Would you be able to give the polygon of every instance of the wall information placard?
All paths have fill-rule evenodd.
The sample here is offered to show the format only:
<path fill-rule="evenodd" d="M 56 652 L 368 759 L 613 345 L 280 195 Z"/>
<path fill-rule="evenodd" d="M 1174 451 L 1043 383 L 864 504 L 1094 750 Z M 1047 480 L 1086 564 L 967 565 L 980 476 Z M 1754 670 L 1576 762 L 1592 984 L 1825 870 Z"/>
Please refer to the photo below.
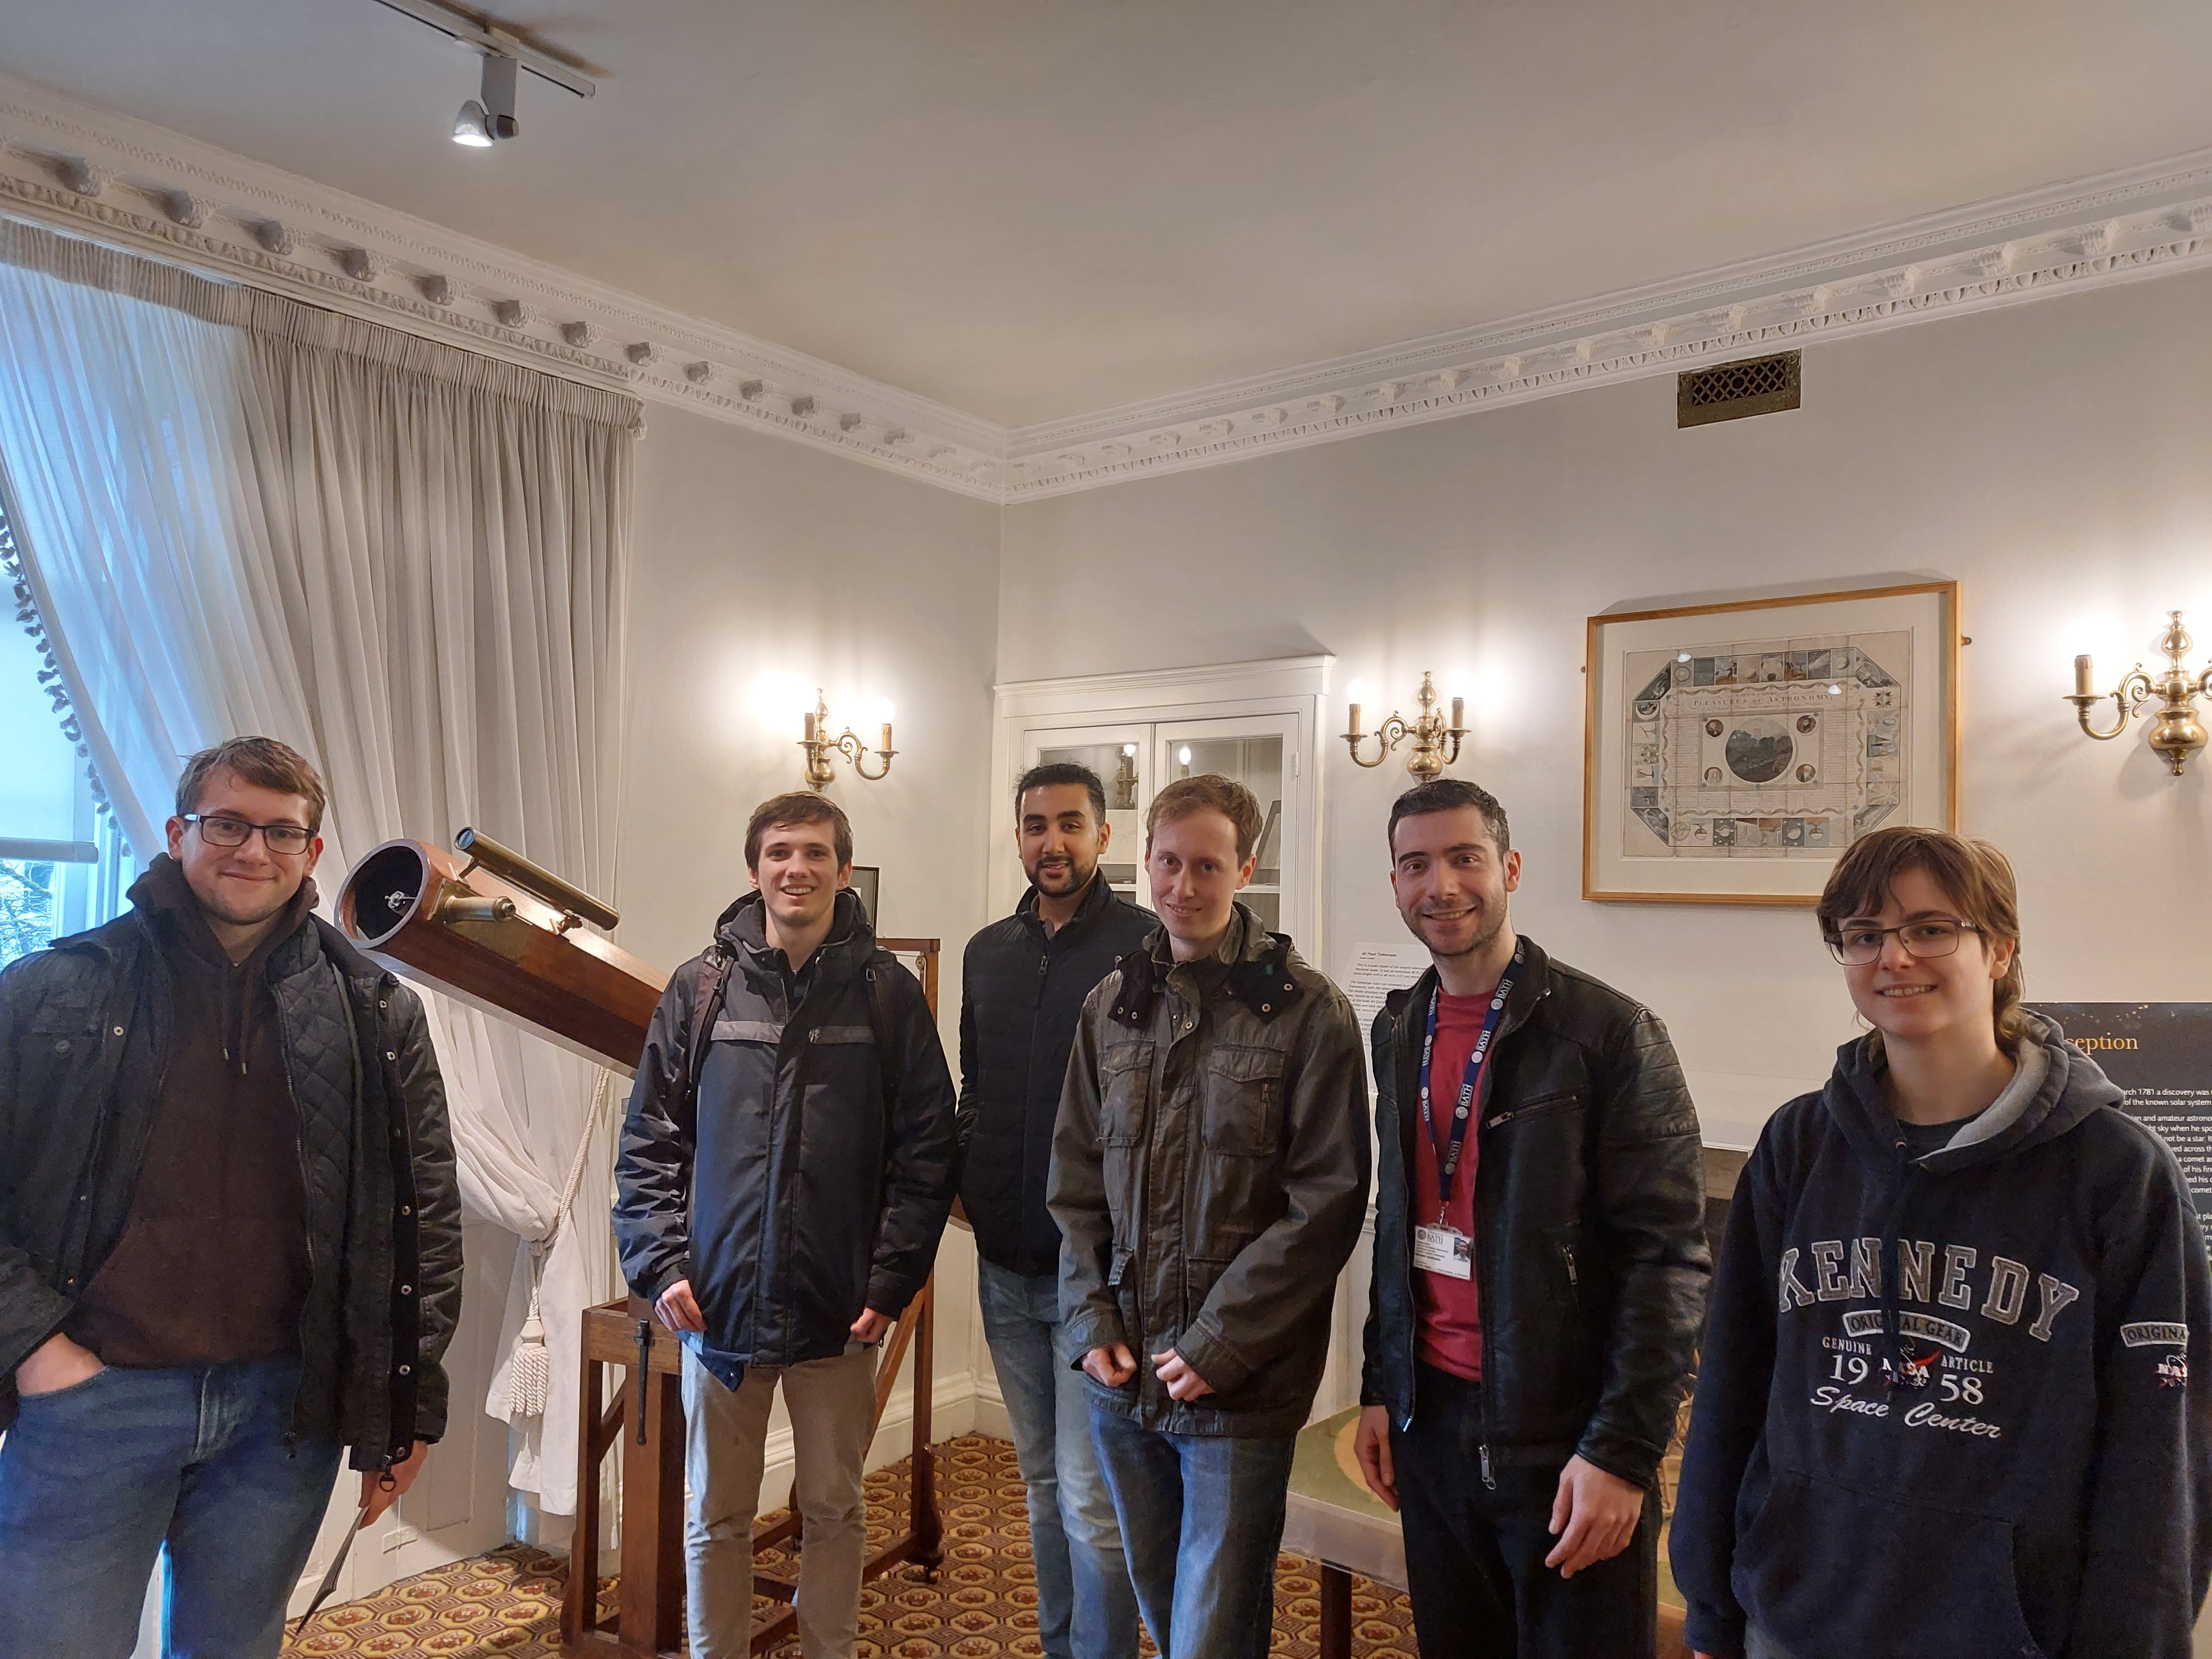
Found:
<path fill-rule="evenodd" d="M 2192 1191 L 2199 1218 L 2212 1232 L 2212 1003 L 2036 1003 L 2031 1005 L 2057 1020 L 2068 1038 L 2086 1051 L 2117 1085 L 2128 1091 L 2127 1111 L 2160 1134 L 2174 1152 Z"/>

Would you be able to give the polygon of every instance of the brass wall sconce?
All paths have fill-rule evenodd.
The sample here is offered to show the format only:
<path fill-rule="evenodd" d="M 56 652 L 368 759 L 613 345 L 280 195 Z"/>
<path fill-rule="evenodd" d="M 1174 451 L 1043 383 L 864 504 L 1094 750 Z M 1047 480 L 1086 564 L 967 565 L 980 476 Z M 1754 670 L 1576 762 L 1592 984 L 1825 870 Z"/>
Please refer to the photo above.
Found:
<path fill-rule="evenodd" d="M 878 781 L 887 775 L 894 753 L 889 705 L 884 706 L 878 749 L 869 751 L 849 727 L 835 738 L 827 735 L 830 718 L 823 693 L 817 688 L 817 708 L 804 715 L 805 734 L 799 743 L 807 756 L 803 776 L 806 787 L 819 792 L 835 780 L 834 756 L 842 755 L 851 763 L 857 775 L 866 781 Z M 866 757 L 872 753 L 880 757 L 880 765 L 872 772 L 868 769 Z"/>
<path fill-rule="evenodd" d="M 2170 625 L 2159 647 L 2170 659 L 2163 672 L 2154 678 L 2138 662 L 2109 694 L 2095 693 L 2092 657 L 2085 653 L 2075 656 L 2075 690 L 2066 698 L 2075 705 L 2081 730 L 2091 738 L 2105 741 L 2118 737 L 2154 696 L 2163 703 L 2149 718 L 2148 743 L 2166 762 L 2174 775 L 2180 775 L 2189 757 L 2206 746 L 2208 734 L 2194 712 L 2193 703 L 2199 696 L 2212 695 L 2212 667 L 2192 678 L 2183 665 L 2193 642 L 2182 624 L 2182 611 L 2170 611 Z M 2091 724 L 2091 709 L 2108 695 L 2117 705 L 2118 719 L 2110 730 L 2098 731 Z"/>
<path fill-rule="evenodd" d="M 1449 725 L 1434 707 L 1438 700 L 1431 673 L 1425 672 L 1418 695 L 1421 714 L 1410 724 L 1395 712 L 1371 733 L 1363 732 L 1358 683 L 1352 687 L 1354 700 L 1349 703 L 1347 732 L 1343 734 L 1355 763 L 1365 768 L 1380 767 L 1400 742 L 1411 738 L 1412 746 L 1406 763 L 1408 772 L 1424 781 L 1437 776 L 1447 765 L 1456 763 L 1467 729 L 1463 720 L 1464 698 L 1453 696 Z M 1378 744 L 1375 758 L 1369 761 L 1360 754 L 1361 744 L 1370 735 Z"/>

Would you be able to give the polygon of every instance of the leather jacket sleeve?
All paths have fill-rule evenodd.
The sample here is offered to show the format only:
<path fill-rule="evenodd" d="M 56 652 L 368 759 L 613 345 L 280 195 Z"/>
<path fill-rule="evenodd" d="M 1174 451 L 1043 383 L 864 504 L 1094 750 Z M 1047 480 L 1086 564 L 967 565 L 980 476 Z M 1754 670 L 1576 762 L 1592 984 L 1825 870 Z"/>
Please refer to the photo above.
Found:
<path fill-rule="evenodd" d="M 1297 1337 L 1316 1303 L 1334 1297 L 1336 1279 L 1357 1243 L 1363 1219 L 1370 1171 L 1366 1095 L 1356 1018 L 1340 992 L 1325 986 L 1326 1006 L 1310 1017 L 1285 1088 L 1284 1155 L 1279 1170 L 1289 1200 L 1284 1213 L 1239 1251 L 1176 1346 L 1182 1357 L 1215 1390 L 1232 1392 Z"/>
<path fill-rule="evenodd" d="M 1118 993 L 1121 975 L 1114 972 L 1092 991 L 1076 1029 L 1055 1128 L 1048 1185 L 1047 1206 L 1062 1234 L 1059 1296 L 1066 1348 L 1077 1362 L 1092 1349 L 1126 1343 L 1127 1339 L 1112 1283 L 1113 1227 L 1106 1198 L 1100 1138 L 1101 1100 L 1098 1080 L 1097 1027 L 1100 1013 Z"/>
<path fill-rule="evenodd" d="M 12 1180 L 0 1176 L 0 1382 L 11 1395 L 13 1371 L 29 1354 L 59 1330 L 72 1305 L 39 1277 L 28 1252 L 17 1243 L 16 1218 L 11 1212 Z M 25 975 L 20 969 L 0 976 L 0 1152 L 11 1169 L 26 1171 L 33 1163 L 25 1145 L 29 1133 L 18 1088 L 21 1034 L 18 1028 Z"/>
<path fill-rule="evenodd" d="M 696 961 L 677 973 L 656 1007 L 638 1063 L 618 1146 L 612 1219 L 623 1273 L 632 1292 L 649 1301 L 690 1273 L 689 1197 L 695 1149 L 696 1104 L 688 1082 L 689 1031 L 700 970 Z"/>
<path fill-rule="evenodd" d="M 1600 1118 L 1593 1194 L 1608 1233 L 1619 1280 L 1602 1364 L 1601 1397 L 1577 1450 L 1588 1462 L 1647 1488 L 1655 1485 L 1692 1360 L 1712 1270 L 1705 1234 L 1701 1141 L 1695 1112 L 1669 1038 L 1656 1015 L 1640 1010 L 1600 1058 L 1593 1082 Z"/>
<path fill-rule="evenodd" d="M 398 1076 L 408 1122 L 416 1210 L 418 1335 L 414 1439 L 435 1442 L 444 1435 L 448 1414 L 449 1378 L 441 1361 L 457 1328 L 463 1289 L 462 1214 L 446 1097 L 422 1002 L 411 990 L 394 983 L 387 993 L 396 1043 Z"/>
<path fill-rule="evenodd" d="M 938 1032 L 918 982 L 902 968 L 891 979 L 902 1049 L 896 1058 L 898 1078 L 885 1146 L 883 1208 L 876 1239 L 866 1305 L 878 1313 L 896 1317 L 927 1279 L 952 1200 L 958 1147 L 956 1092 Z"/>

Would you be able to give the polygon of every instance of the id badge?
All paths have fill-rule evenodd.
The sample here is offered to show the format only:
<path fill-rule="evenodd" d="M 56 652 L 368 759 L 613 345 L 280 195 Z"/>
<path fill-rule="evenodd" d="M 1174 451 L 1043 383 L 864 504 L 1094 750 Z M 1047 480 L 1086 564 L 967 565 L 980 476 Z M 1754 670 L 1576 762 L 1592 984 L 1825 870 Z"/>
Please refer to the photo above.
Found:
<path fill-rule="evenodd" d="M 1413 1265 L 1419 1269 L 1464 1281 L 1472 1278 L 1472 1239 L 1448 1226 L 1416 1226 L 1413 1237 Z"/>

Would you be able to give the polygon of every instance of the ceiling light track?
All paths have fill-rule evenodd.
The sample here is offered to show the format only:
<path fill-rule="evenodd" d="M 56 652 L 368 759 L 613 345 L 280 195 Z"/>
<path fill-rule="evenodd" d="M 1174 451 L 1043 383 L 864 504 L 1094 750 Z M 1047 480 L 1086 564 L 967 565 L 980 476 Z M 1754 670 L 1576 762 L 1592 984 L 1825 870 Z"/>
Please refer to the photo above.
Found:
<path fill-rule="evenodd" d="M 564 63 L 525 43 L 520 39 L 471 13 L 439 0 L 378 0 L 380 3 L 434 27 L 449 37 L 479 49 L 489 59 L 507 59 L 544 80 L 582 98 L 592 98 L 597 90 L 593 81 Z"/>

